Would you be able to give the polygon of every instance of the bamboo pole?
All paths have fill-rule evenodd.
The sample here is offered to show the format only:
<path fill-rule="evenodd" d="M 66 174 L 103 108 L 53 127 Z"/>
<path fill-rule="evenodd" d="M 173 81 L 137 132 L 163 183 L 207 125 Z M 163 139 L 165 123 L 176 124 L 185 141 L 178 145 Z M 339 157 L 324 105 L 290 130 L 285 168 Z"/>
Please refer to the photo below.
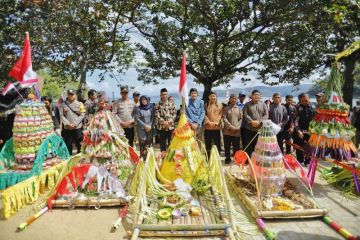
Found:
<path fill-rule="evenodd" d="M 106 206 L 110 207 L 117 206 L 122 206 L 126 204 L 126 201 L 121 199 L 103 199 L 99 201 L 96 199 L 91 199 L 87 200 L 76 200 L 73 202 L 72 203 L 73 206 L 78 207 L 83 207 L 102 206 Z M 66 200 L 61 199 L 59 200 L 52 200 L 52 206 L 55 207 L 65 207 L 63 208 L 69 207 L 69 202 Z"/>
<path fill-rule="evenodd" d="M 339 225 L 328 216 L 324 216 L 323 219 L 324 222 L 334 230 L 337 232 L 346 239 L 349 240 L 354 240 L 359 239 L 353 235 L 348 231 L 346 229 Z"/>
<path fill-rule="evenodd" d="M 42 209 L 38 212 L 26 220 L 27 221 L 19 225 L 18 230 L 18 231 L 22 231 L 23 230 L 28 226 L 31 224 L 42 215 L 48 211 L 48 207 L 46 207 Z"/>
<path fill-rule="evenodd" d="M 131 239 L 132 240 L 137 240 L 140 232 L 140 228 L 136 227 L 135 227 L 132 234 Z M 138 221 L 136 226 L 137 226 L 142 223 L 144 216 L 144 215 L 142 212 L 139 216 L 138 220 L 137 218 Z"/>
<path fill-rule="evenodd" d="M 137 224 L 134 229 L 138 229 L 142 231 L 191 231 L 195 231 L 216 230 L 224 230 L 232 226 L 228 223 L 224 223 L 226 224 L 209 224 L 205 226 L 206 225 L 198 224 L 186 224 L 170 225 L 150 224 Z"/>
<path fill-rule="evenodd" d="M 148 151 L 147 157 L 144 168 L 143 169 L 143 173 L 141 177 L 139 185 L 140 187 L 138 193 L 138 194 L 135 199 L 133 217 L 133 225 L 135 225 L 137 223 L 138 219 L 138 214 L 141 206 L 141 202 L 140 199 L 142 194 L 145 194 L 146 196 L 146 177 L 147 177 L 146 173 L 148 168 L 149 163 L 149 159 L 150 154 L 154 154 L 153 150 L 151 147 Z"/>
<path fill-rule="evenodd" d="M 206 236 L 207 237 L 203 239 L 208 239 L 208 237 L 224 236 L 224 230 L 214 230 L 210 231 L 197 231 L 199 232 L 179 231 L 141 231 L 139 235 L 141 237 L 160 237 L 164 238 L 171 237 L 194 237 L 199 238 L 197 237 L 202 237 Z"/>
<path fill-rule="evenodd" d="M 234 232 L 236 229 L 234 218 L 232 214 L 234 212 L 235 212 L 230 196 L 227 186 L 226 181 L 224 175 L 224 171 L 222 167 L 221 168 L 221 163 L 219 155 L 218 151 L 217 154 L 217 159 L 220 169 L 221 178 L 223 183 L 225 202 L 227 206 L 228 211 L 229 221 Z M 213 149 L 215 149 L 214 146 Z"/>
<path fill-rule="evenodd" d="M 211 220 L 209 213 L 208 207 L 207 206 L 206 201 L 205 201 L 203 196 L 197 195 L 199 196 L 199 200 L 200 202 L 203 215 L 204 220 L 204 224 L 208 224 L 213 223 Z"/>
<path fill-rule="evenodd" d="M 209 223 L 217 223 L 215 215 L 215 211 L 217 210 L 213 209 L 211 201 L 207 198 L 205 198 L 209 211 L 208 212 L 210 216 L 211 222 Z"/>

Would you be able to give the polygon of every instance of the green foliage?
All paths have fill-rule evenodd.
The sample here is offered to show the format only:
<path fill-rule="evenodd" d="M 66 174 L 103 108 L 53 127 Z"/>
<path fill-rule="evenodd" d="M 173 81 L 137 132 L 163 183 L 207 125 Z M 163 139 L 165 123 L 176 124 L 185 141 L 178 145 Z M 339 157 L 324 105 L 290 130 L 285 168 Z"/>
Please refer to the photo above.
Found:
<path fill-rule="evenodd" d="M 50 96 L 54 99 L 58 99 L 62 93 L 66 90 L 70 88 L 72 89 L 76 89 L 78 85 L 79 84 L 75 81 L 71 81 L 71 79 L 69 78 L 65 80 L 61 78 L 55 76 L 47 71 L 41 70 L 37 72 L 39 76 L 44 78 L 44 85 L 42 90 L 41 93 L 42 96 Z"/>
<path fill-rule="evenodd" d="M 15 54 L 20 54 L 24 32 L 29 30 L 32 47 L 33 59 L 33 66 L 35 70 L 46 68 L 50 70 L 54 76 L 59 77 L 63 82 L 72 81 L 80 79 L 81 88 L 86 82 L 86 74 L 93 74 L 95 70 L 99 70 L 99 80 L 103 80 L 106 72 L 121 72 L 128 67 L 133 58 L 133 53 L 128 37 L 129 27 L 120 15 L 124 9 L 121 1 L 105 1 L 87 0 L 69 1 L 65 0 L 51 1 L 24 1 L 4 0 L 0 9 L 0 24 L 3 28 L 0 32 L 0 57 L 7 60 L 0 63 L 1 77 L 6 76 L 16 59 Z"/>
<path fill-rule="evenodd" d="M 322 91 L 327 88 L 329 79 L 329 76 L 327 76 L 327 77 L 319 79 L 314 82 L 314 84 L 308 93 L 311 95 L 314 95 L 319 92 Z M 360 96 L 360 64 L 357 64 L 354 71 L 354 98 L 356 95 L 356 97 Z M 344 95 L 347 93 L 343 93 Z"/>
<path fill-rule="evenodd" d="M 187 71 L 193 75 L 198 83 L 202 83 L 207 91 L 214 86 L 228 83 L 236 74 L 241 74 L 243 81 L 249 80 L 247 76 L 250 72 L 257 72 L 265 83 L 272 84 L 272 77 L 276 77 L 276 83 L 283 82 L 290 82 L 298 84 L 301 79 L 306 77 L 321 64 L 320 54 L 326 45 L 328 30 L 322 20 L 324 13 L 321 9 L 327 4 L 322 1 L 243 1 L 237 0 L 191 1 L 175 1 L 137 1 L 135 6 L 127 17 L 144 37 L 144 41 L 138 42 L 137 46 L 143 53 L 147 63 L 138 67 L 140 79 L 146 83 L 156 83 L 158 78 L 167 79 L 178 75 L 180 67 L 182 50 L 186 49 L 188 54 Z"/>

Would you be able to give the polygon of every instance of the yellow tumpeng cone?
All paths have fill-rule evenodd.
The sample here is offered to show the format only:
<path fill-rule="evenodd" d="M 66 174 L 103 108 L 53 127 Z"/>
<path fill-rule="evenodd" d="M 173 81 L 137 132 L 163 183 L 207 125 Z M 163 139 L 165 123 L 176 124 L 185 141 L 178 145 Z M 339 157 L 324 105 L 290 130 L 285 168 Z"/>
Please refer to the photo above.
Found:
<path fill-rule="evenodd" d="M 183 113 L 180 118 L 179 123 L 177 127 L 174 131 L 173 137 L 168 150 L 160 168 L 160 173 L 157 174 L 158 178 L 161 183 L 172 182 L 178 178 L 182 178 L 186 183 L 191 184 L 193 180 L 195 175 L 198 173 L 198 169 L 201 163 L 201 161 L 205 161 L 202 156 L 200 149 L 194 136 L 194 132 L 191 128 L 189 124 L 185 114 Z"/>

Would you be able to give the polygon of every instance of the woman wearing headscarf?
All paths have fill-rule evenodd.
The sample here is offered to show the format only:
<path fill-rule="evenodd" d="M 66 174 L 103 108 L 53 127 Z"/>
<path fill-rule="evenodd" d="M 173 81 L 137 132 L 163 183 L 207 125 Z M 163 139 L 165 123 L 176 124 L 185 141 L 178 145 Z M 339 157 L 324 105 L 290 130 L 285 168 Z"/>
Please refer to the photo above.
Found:
<path fill-rule="evenodd" d="M 150 147 L 152 143 L 153 137 L 154 112 L 154 105 L 150 103 L 150 99 L 146 96 L 144 95 L 140 97 L 140 105 L 135 110 L 135 120 L 137 124 L 137 130 L 140 148 L 140 152 L 141 156 L 145 160 L 147 152 L 148 147 Z"/>

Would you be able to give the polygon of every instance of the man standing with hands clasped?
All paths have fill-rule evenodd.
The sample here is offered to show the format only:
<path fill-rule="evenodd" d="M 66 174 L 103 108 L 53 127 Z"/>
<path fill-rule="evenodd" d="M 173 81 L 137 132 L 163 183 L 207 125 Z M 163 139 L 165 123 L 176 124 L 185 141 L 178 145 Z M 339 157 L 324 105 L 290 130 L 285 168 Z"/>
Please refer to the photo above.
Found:
<path fill-rule="evenodd" d="M 119 116 L 120 122 L 121 127 L 123 128 L 125 133 L 125 137 L 128 139 L 129 143 L 130 146 L 133 147 L 134 137 L 134 121 L 135 123 L 134 115 L 134 111 L 135 103 L 131 100 L 129 99 L 128 94 L 128 86 L 121 86 L 120 90 L 121 98 L 115 103 L 114 107 L 113 112 Z"/>
<path fill-rule="evenodd" d="M 311 103 L 308 94 L 302 93 L 298 96 L 300 103 L 297 108 L 297 116 L 295 120 L 295 122 L 294 143 L 298 145 L 303 148 L 306 146 L 306 142 L 309 140 L 310 136 L 309 131 L 308 133 L 309 127 L 309 125 L 313 118 L 315 114 L 315 110 L 311 105 Z M 297 160 L 305 166 L 307 166 L 308 165 L 310 161 L 310 157 L 304 155 L 303 151 L 302 151 L 298 149 L 296 151 Z"/>
<path fill-rule="evenodd" d="M 204 102 L 202 100 L 198 99 L 198 92 L 196 88 L 191 88 L 190 91 L 190 95 L 189 104 L 187 108 L 186 109 L 186 113 L 187 117 L 192 129 L 196 134 L 199 133 L 200 128 L 202 125 L 204 120 L 205 114 Z"/>
<path fill-rule="evenodd" d="M 246 103 L 243 109 L 243 116 L 244 114 L 243 120 L 244 122 L 242 130 L 243 130 L 242 135 L 242 139 L 243 147 L 247 149 L 245 150 L 250 157 L 254 150 L 258 138 L 257 134 L 262 125 L 262 121 L 268 119 L 268 110 L 266 104 L 260 100 L 261 94 L 259 90 L 253 90 L 251 94 L 251 101 Z"/>
<path fill-rule="evenodd" d="M 233 156 L 240 148 L 240 130 L 242 122 L 242 110 L 236 105 L 237 98 L 235 94 L 231 94 L 229 98 L 229 104 L 224 109 L 222 118 L 224 123 L 223 135 L 224 135 L 225 160 L 225 164 L 229 164 L 231 163 L 230 152 L 231 144 L 233 147 Z"/>
<path fill-rule="evenodd" d="M 281 104 L 281 96 L 279 93 L 275 93 L 274 95 L 273 93 L 273 102 L 270 106 L 269 113 L 269 118 L 272 122 L 276 124 L 281 128 L 280 132 L 276 135 L 278 143 L 279 146 L 282 152 L 283 154 L 284 152 L 284 146 L 283 140 L 284 142 L 286 132 L 285 132 L 284 128 L 288 122 L 289 120 L 288 114 L 287 110 L 285 106 Z"/>
<path fill-rule="evenodd" d="M 155 109 L 155 124 L 157 128 L 160 140 L 160 149 L 162 152 L 167 150 L 167 148 L 170 143 L 173 131 L 175 127 L 176 110 L 175 106 L 173 102 L 168 101 L 168 92 L 166 88 L 162 88 L 160 94 L 161 99 L 159 102 L 156 106 Z"/>
<path fill-rule="evenodd" d="M 74 142 L 77 148 L 77 153 L 80 153 L 80 143 L 82 139 L 82 134 L 83 120 L 85 116 L 86 111 L 84 105 L 76 99 L 75 91 L 71 89 L 67 91 L 67 96 L 66 100 L 62 104 L 60 109 L 60 118 L 63 125 L 62 137 L 63 137 L 70 154 L 72 154 L 72 146 Z"/>

